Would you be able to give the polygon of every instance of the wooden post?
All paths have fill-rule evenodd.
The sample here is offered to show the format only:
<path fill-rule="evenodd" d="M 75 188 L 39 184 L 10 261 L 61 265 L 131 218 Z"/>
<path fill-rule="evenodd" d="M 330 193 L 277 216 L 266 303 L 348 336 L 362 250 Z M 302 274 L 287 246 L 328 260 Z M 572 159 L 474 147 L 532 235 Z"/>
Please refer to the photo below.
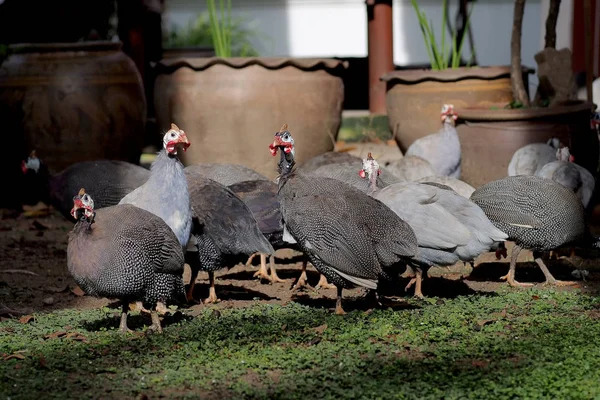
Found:
<path fill-rule="evenodd" d="M 386 106 L 385 102 L 386 88 L 385 82 L 380 81 L 380 77 L 394 69 L 393 56 L 393 30 L 392 7 L 392 0 L 366 0 L 368 20 L 368 55 L 369 77 L 369 109 L 372 114 L 386 114 Z"/>

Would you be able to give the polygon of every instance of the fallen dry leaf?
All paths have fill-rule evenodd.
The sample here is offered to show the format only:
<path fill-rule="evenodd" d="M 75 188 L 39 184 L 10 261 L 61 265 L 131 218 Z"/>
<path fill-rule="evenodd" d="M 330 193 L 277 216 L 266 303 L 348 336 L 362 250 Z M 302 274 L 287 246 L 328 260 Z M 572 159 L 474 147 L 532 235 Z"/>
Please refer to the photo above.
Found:
<path fill-rule="evenodd" d="M 534 300 L 538 300 L 540 297 L 536 295 L 532 295 L 532 299 Z"/>
<path fill-rule="evenodd" d="M 65 337 L 73 340 L 86 342 L 87 340 L 87 338 L 77 332 L 69 332 Z"/>
<path fill-rule="evenodd" d="M 45 339 L 53 339 L 62 337 L 68 334 L 64 331 L 58 331 L 44 336 Z"/>
<path fill-rule="evenodd" d="M 327 324 L 322 324 L 324 325 L 321 325 L 310 329 L 320 334 L 322 334 L 327 328 L 328 327 Z"/>
<path fill-rule="evenodd" d="M 20 318 L 19 321 L 22 324 L 26 324 L 34 320 L 34 316 L 32 315 L 25 315 Z"/>
<path fill-rule="evenodd" d="M 16 352 L 17 353 L 12 353 L 14 354 L 4 356 L 4 360 L 6 361 L 11 359 L 15 359 L 22 360 L 26 358 L 23 354 Z"/>
<path fill-rule="evenodd" d="M 85 293 L 79 286 L 75 286 L 71 291 L 73 294 L 80 297 L 85 295 Z"/>

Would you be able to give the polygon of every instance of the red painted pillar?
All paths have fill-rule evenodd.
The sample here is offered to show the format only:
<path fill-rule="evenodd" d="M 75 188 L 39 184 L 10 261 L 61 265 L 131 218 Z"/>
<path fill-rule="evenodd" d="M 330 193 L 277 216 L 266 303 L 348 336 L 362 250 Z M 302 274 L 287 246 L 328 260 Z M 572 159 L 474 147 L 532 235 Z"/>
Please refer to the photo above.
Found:
<path fill-rule="evenodd" d="M 373 114 L 386 114 L 385 95 L 386 87 L 385 82 L 380 81 L 380 77 L 394 69 L 393 56 L 393 30 L 392 7 L 392 0 L 366 0 L 368 20 L 368 55 L 369 77 L 369 111 Z"/>

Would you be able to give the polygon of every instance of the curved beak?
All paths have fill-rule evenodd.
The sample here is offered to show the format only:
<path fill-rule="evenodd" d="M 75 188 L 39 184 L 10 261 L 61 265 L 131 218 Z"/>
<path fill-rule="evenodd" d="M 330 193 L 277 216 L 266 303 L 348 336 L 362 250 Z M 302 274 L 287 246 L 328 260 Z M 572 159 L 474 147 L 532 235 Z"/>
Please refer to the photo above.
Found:
<path fill-rule="evenodd" d="M 73 216 L 74 219 L 78 219 L 77 218 L 76 214 L 78 209 L 84 208 L 84 206 L 81 200 L 77 198 L 75 198 L 74 201 L 74 205 L 70 212 L 71 216 Z"/>
<path fill-rule="evenodd" d="M 182 147 L 184 151 L 184 152 L 188 150 L 187 149 L 191 144 L 188 139 L 186 134 L 182 131 L 182 133 L 180 134 L 178 142 Z"/>
<path fill-rule="evenodd" d="M 293 147 L 292 143 L 282 141 L 279 135 L 276 134 L 273 142 L 269 145 L 269 150 L 274 157 L 277 153 L 277 151 L 280 147 L 285 153 L 289 153 L 291 152 Z"/>

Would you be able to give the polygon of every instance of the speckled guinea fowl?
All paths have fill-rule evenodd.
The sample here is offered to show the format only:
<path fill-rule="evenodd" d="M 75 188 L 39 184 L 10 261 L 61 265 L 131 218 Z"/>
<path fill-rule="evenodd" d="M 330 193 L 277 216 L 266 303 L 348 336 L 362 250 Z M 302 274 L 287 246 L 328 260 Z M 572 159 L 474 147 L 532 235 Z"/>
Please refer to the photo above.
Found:
<path fill-rule="evenodd" d="M 163 137 L 163 149 L 159 151 L 155 160 L 152 164 L 148 181 L 124 197 L 118 204 L 132 204 L 151 212 L 163 219 L 176 235 L 183 248 L 187 246 L 190 236 L 192 221 L 189 195 L 183 166 L 177 157 L 178 147 L 182 147 L 185 151 L 190 145 L 185 132 L 172 123 L 170 128 Z"/>
<path fill-rule="evenodd" d="M 46 167 L 33 150 L 27 160 L 23 162 L 22 168 L 29 186 L 36 189 L 35 202 L 42 201 L 53 206 L 67 219 L 72 220 L 71 211 L 73 193 L 77 193 L 80 187 L 86 187 L 90 195 L 94 196 L 96 209 L 116 205 L 126 195 L 146 182 L 150 176 L 150 171 L 140 166 L 123 161 L 115 160 L 102 160 L 78 162 L 68 167 L 59 173 L 51 175 Z"/>
<path fill-rule="evenodd" d="M 281 249 L 291 249 L 301 251 L 296 243 L 291 243 L 283 239 L 284 231 L 278 196 L 278 186 L 275 182 L 260 180 L 251 180 L 237 183 L 228 187 L 251 209 L 261 231 L 269 241 L 273 247 L 275 251 Z M 268 275 L 266 269 L 266 255 L 261 254 L 261 269 L 255 275 L 274 282 L 285 282 L 277 276 L 276 269 L 275 269 L 274 256 L 270 256 L 270 266 L 271 276 Z M 306 270 L 308 259 L 303 259 L 303 266 L 301 275 L 293 285 L 293 289 L 297 289 L 307 286 L 307 280 Z M 320 279 L 315 288 L 330 288 L 331 285 L 327 282 L 325 276 L 321 274 Z"/>
<path fill-rule="evenodd" d="M 170 301 L 185 301 L 185 294 L 182 276 L 184 271 L 184 255 L 177 237 L 161 218 L 147 211 L 129 204 L 112 206 L 95 211 L 93 199 L 82 188 L 78 195 L 73 198 L 73 217 L 78 220 L 68 236 L 67 261 L 68 270 L 85 293 L 93 296 L 121 299 L 123 308 L 120 329 L 124 332 L 128 330 L 126 321 L 130 301 L 141 301 L 147 308 L 152 308 L 152 328 L 161 331 L 160 321 L 154 308 L 164 307 Z"/>
<path fill-rule="evenodd" d="M 341 303 L 343 289 L 357 285 L 376 290 L 380 278 L 387 276 L 383 268 L 398 265 L 403 268 L 405 262 L 415 256 L 417 249 L 416 235 L 409 225 L 400 218 L 381 202 L 346 184 L 335 179 L 306 175 L 295 171 L 294 141 L 285 124 L 275 135 L 274 142 L 269 146 L 274 157 L 280 150 L 279 173 L 279 197 L 285 228 L 318 271 L 325 275 L 327 279 L 337 287 L 336 313 L 344 313 Z"/>
<path fill-rule="evenodd" d="M 199 173 L 212 180 L 216 181 L 225 186 L 229 186 L 243 181 L 254 180 L 261 180 L 270 181 L 267 177 L 246 166 L 238 164 L 220 163 L 197 163 L 186 167 L 184 170 Z"/>
<path fill-rule="evenodd" d="M 460 195 L 446 185 L 435 183 L 404 182 L 390 185 L 383 189 L 377 189 L 374 177 L 378 176 L 379 164 L 370 155 L 363 162 L 362 174 L 369 183 L 368 193 L 387 205 L 401 218 L 410 224 L 416 234 L 419 252 L 413 261 L 417 268 L 415 278 L 407 285 L 407 289 L 415 282 L 415 296 L 422 297 L 421 287 L 422 273 L 433 265 L 450 266 L 459 261 L 473 262 L 476 257 L 489 250 L 496 243 L 506 241 L 507 235 L 492 224 L 481 209 L 470 200 Z"/>
<path fill-rule="evenodd" d="M 192 300 L 193 290 L 199 270 L 208 272 L 210 284 L 209 296 L 204 302 L 211 303 L 219 301 L 216 295 L 214 272 L 223 268 L 228 268 L 246 260 L 249 255 L 256 253 L 274 254 L 273 248 L 260 230 L 257 222 L 248 206 L 227 187 L 200 174 L 186 169 L 185 174 L 188 184 L 190 199 L 193 211 L 193 219 L 192 236 L 195 240 L 196 251 L 187 251 L 186 256 L 186 261 L 192 269 L 192 274 L 187 296 L 188 301 Z"/>
<path fill-rule="evenodd" d="M 564 246 L 576 244 L 586 247 L 598 248 L 598 240 L 592 237 L 586 226 L 583 205 L 577 196 L 570 190 L 560 184 L 548 179 L 535 176 L 522 175 L 508 177 L 488 183 L 480 187 L 470 197 L 485 213 L 495 226 L 508 234 L 508 239 L 515 242 L 511 257 L 510 269 L 507 275 L 503 277 L 512 286 L 531 286 L 531 284 L 517 282 L 514 278 L 517 257 L 522 248 L 533 250 L 535 260 L 545 276 L 547 284 L 562 285 L 571 283 L 556 280 L 548 270 L 542 259 L 542 252 L 554 250 Z"/>
<path fill-rule="evenodd" d="M 330 151 L 316 156 L 302 163 L 297 166 L 298 170 L 303 173 L 311 173 L 315 171 L 319 168 L 323 166 L 341 163 L 353 162 L 355 163 L 361 161 L 360 158 L 350 154 L 346 152 L 340 152 Z"/>

